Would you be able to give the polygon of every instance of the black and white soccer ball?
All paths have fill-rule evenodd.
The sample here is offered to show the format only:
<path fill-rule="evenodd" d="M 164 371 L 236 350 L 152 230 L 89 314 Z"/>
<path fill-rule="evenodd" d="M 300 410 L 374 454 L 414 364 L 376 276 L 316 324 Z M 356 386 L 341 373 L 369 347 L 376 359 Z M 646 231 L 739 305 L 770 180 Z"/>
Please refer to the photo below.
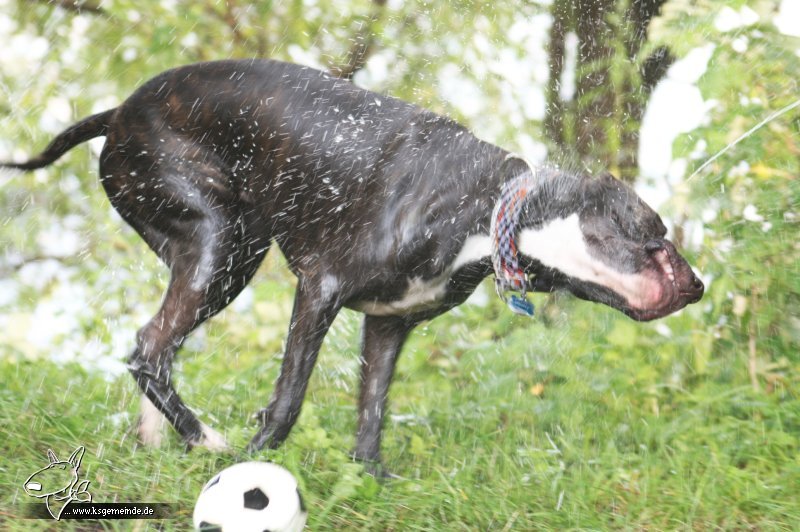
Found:
<path fill-rule="evenodd" d="M 225 469 L 213 477 L 203 488 L 196 503 L 193 515 L 193 521 L 195 529 L 204 531 L 239 532 L 297 532 L 303 530 L 307 517 L 307 513 L 295 479 L 291 473 L 282 467 L 272 463 L 260 462 L 243 462 Z"/>

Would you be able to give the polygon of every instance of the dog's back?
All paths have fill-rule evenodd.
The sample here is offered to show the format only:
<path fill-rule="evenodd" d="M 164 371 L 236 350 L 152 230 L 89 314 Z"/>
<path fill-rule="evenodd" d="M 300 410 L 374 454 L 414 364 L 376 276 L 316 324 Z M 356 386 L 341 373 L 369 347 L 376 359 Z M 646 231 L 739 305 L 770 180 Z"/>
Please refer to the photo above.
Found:
<path fill-rule="evenodd" d="M 454 216 L 442 208 L 441 196 L 464 196 L 461 176 L 477 173 L 488 179 L 506 152 L 481 141 L 456 122 L 400 100 L 371 92 L 312 68 L 270 60 L 228 60 L 184 66 L 164 72 L 135 91 L 116 111 L 108 132 L 104 157 L 120 161 L 112 166 L 128 165 L 129 157 L 148 159 L 149 163 L 193 168 L 206 167 L 218 168 L 215 178 L 218 196 L 234 199 L 259 211 L 259 224 L 272 224 L 264 233 L 274 235 L 287 256 L 302 256 L 305 239 L 290 241 L 297 227 L 303 227 L 302 233 L 320 236 L 313 252 L 319 254 L 327 243 L 340 249 L 336 233 L 344 231 L 353 236 L 355 226 L 380 224 L 382 242 L 356 242 L 366 248 L 379 251 L 390 240 L 414 239 L 403 219 L 413 216 L 413 231 L 425 230 L 423 217 Z M 129 176 L 117 172 L 105 183 L 112 198 L 117 190 L 128 186 Z M 354 237 L 374 238 L 375 230 Z M 426 213 L 416 212 L 424 204 Z M 134 170 L 139 180 L 143 173 Z"/>

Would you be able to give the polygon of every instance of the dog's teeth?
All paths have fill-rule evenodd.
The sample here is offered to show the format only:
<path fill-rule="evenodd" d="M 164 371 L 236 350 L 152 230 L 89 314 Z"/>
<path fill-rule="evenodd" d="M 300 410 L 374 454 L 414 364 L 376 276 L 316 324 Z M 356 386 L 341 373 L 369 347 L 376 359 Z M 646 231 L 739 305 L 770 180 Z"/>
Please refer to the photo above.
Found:
<path fill-rule="evenodd" d="M 656 256 L 656 260 L 669 280 L 674 283 L 675 279 L 674 270 L 668 256 L 667 252 L 659 252 Z"/>

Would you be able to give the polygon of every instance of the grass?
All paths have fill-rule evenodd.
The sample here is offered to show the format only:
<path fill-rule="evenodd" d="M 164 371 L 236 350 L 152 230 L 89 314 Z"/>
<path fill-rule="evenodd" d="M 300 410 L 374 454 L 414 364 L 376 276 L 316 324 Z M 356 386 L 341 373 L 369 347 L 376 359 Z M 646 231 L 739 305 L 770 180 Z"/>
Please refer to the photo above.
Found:
<path fill-rule="evenodd" d="M 418 329 L 403 352 L 391 394 L 391 417 L 383 434 L 386 465 L 403 480 L 377 482 L 347 457 L 354 440 L 358 363 L 359 315 L 344 311 L 332 328 L 319 359 L 300 420 L 283 448 L 257 455 L 284 465 L 297 476 L 310 511 L 309 529 L 417 530 L 642 529 L 737 529 L 792 530 L 800 526 L 800 405 L 796 374 L 766 391 L 754 391 L 748 378 L 744 345 L 715 351 L 700 363 L 695 358 L 698 331 L 692 329 L 699 307 L 662 321 L 674 332 L 668 337 L 654 324 L 636 324 L 609 309 L 570 300 L 552 300 L 534 321 L 513 316 L 494 300 L 486 307 L 464 306 Z M 164 502 L 177 504 L 172 520 L 135 522 L 139 528 L 188 529 L 193 505 L 201 486 L 218 470 L 246 458 L 240 454 L 186 453 L 173 432 L 161 450 L 138 448 L 130 431 L 139 397 L 128 375 L 111 382 L 74 364 L 58 366 L 44 360 L 0 358 L 0 413 L 2 465 L 0 469 L 0 528 L 22 531 L 52 523 L 19 519 L 22 505 L 31 501 L 21 488 L 26 477 L 42 466 L 48 447 L 66 456 L 78 445 L 87 446 L 82 468 L 96 502 Z M 206 327 L 204 340 L 183 351 L 177 373 L 179 390 L 204 421 L 226 432 L 229 441 L 240 451 L 257 428 L 251 415 L 266 404 L 279 368 L 281 347 L 291 305 L 292 284 L 282 271 L 268 269 L 260 274 L 253 311 L 240 315 L 228 310 Z M 91 527 L 127 530 L 134 521 L 92 522 Z M 59 529 L 85 530 L 88 523 L 62 522 Z"/>

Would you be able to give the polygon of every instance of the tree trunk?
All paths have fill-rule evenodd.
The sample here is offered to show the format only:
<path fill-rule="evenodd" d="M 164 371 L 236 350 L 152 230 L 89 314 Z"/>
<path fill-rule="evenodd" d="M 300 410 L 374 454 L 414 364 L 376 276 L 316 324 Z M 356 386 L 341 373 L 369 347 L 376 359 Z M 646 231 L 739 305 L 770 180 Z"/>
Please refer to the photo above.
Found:
<path fill-rule="evenodd" d="M 647 28 L 652 18 L 658 14 L 665 0 L 556 0 L 551 9 L 553 22 L 550 33 L 549 55 L 550 75 L 547 94 L 548 103 L 544 127 L 551 146 L 562 155 L 576 159 L 588 167 L 602 166 L 613 171 L 626 181 L 633 181 L 638 172 L 637 154 L 640 122 L 651 91 L 665 73 L 672 59 L 667 49 L 661 49 L 644 60 L 639 60 L 639 53 L 647 37 Z M 578 39 L 576 96 L 569 102 L 561 101 L 560 82 L 565 66 L 565 35 L 574 30 Z"/>
<path fill-rule="evenodd" d="M 553 20 L 550 31 L 548 48 L 549 64 L 549 77 L 547 91 L 547 107 L 544 126 L 546 134 L 551 143 L 557 147 L 562 152 L 566 150 L 566 136 L 564 130 L 564 115 L 567 107 L 561 98 L 561 78 L 563 73 L 565 56 L 565 38 L 571 23 L 571 2 L 564 0 L 555 0 L 551 12 Z"/>
<path fill-rule="evenodd" d="M 610 122 L 614 112 L 616 86 L 611 85 L 609 64 L 614 54 L 613 46 L 615 37 L 613 27 L 609 24 L 608 17 L 614 10 L 614 0 L 577 0 L 576 4 L 576 32 L 578 40 L 575 123 L 577 155 L 583 160 L 590 163 L 595 159 L 606 160 L 606 167 L 612 166 L 614 156 L 604 150 L 609 132 L 607 128 L 619 126 Z"/>

